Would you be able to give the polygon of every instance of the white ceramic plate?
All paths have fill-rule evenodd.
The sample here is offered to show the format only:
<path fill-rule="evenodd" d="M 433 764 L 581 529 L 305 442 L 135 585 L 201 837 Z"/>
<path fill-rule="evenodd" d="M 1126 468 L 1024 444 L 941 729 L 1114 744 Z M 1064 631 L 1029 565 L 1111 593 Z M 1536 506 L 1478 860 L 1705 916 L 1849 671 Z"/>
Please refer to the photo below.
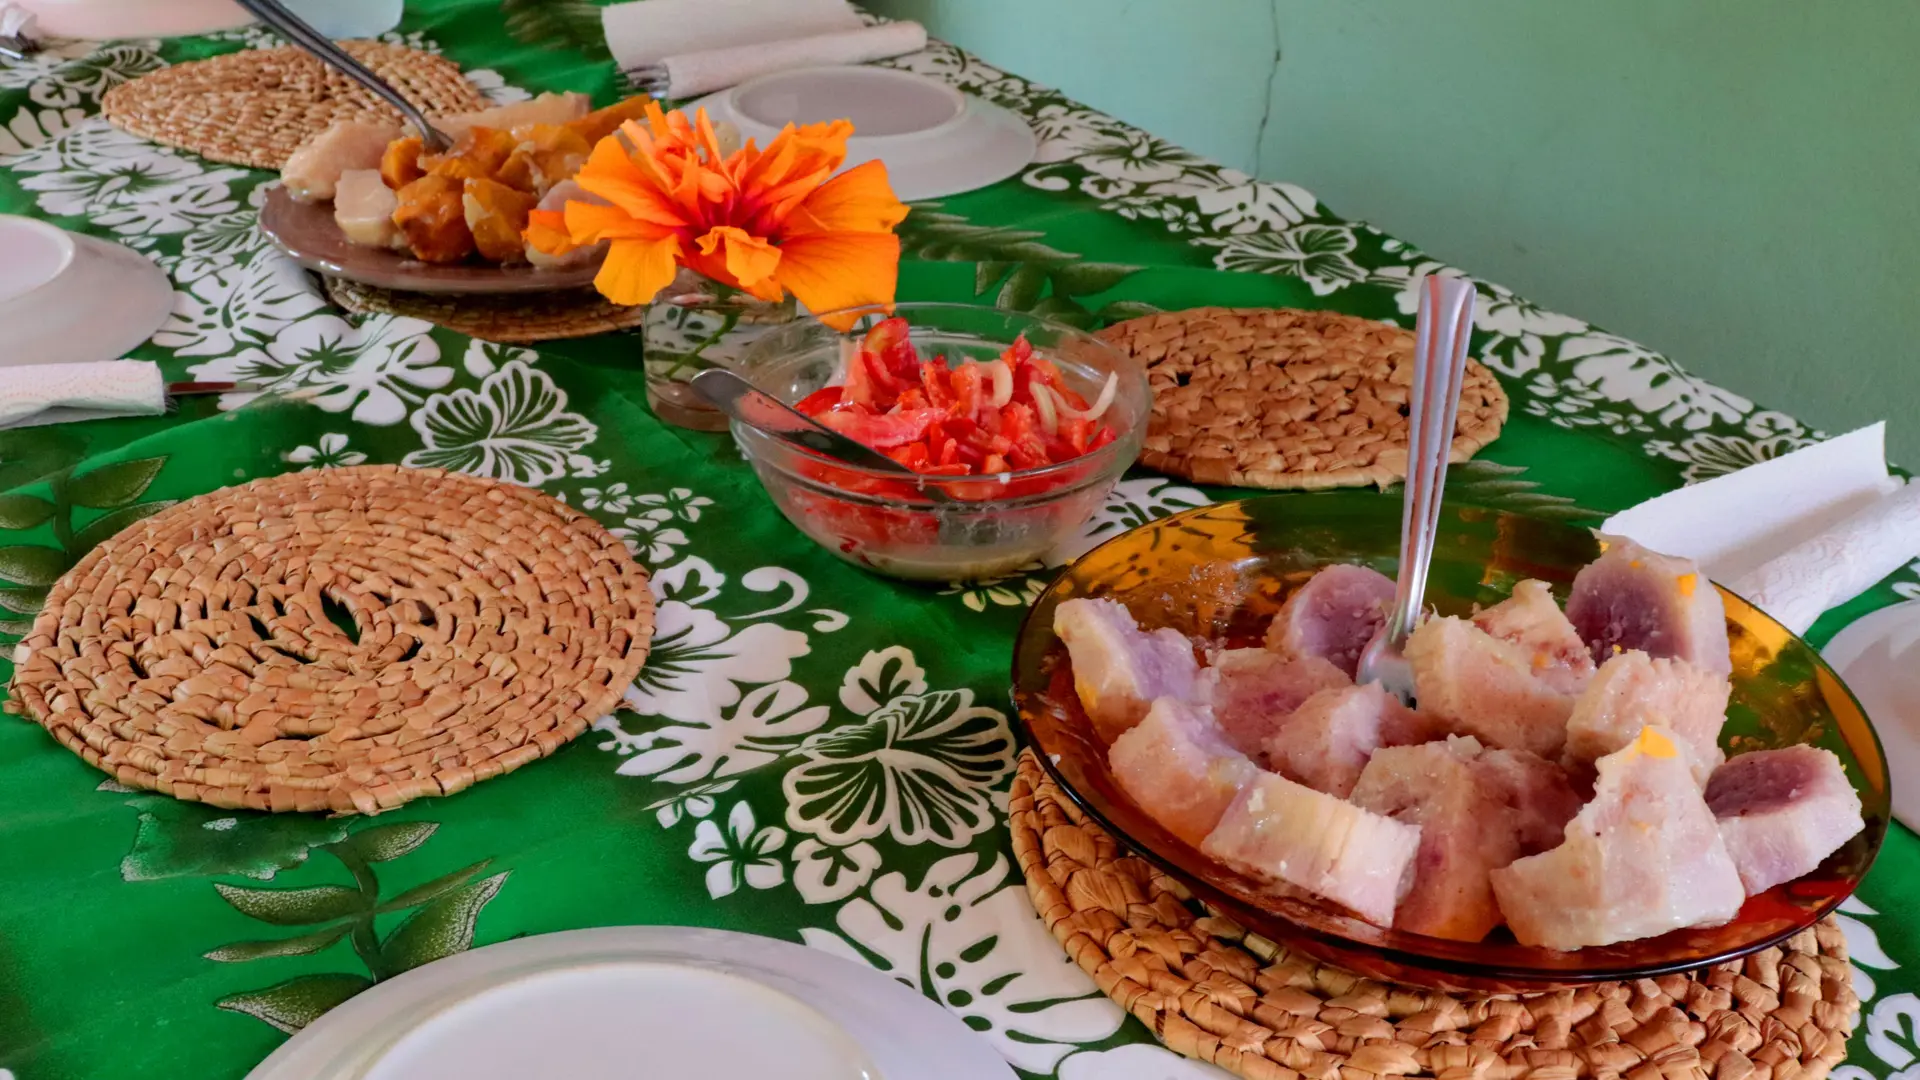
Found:
<path fill-rule="evenodd" d="M 1920 602 L 1909 601 L 1870 613 L 1841 630 L 1821 653 L 1855 695 L 1874 725 L 1887 759 L 1889 774 L 1900 780 L 1920 775 Z M 1920 784 L 1895 782 L 1891 791 L 1894 817 L 1911 827 L 1920 827 Z"/>
<path fill-rule="evenodd" d="M 806 124 L 846 118 L 854 122 L 856 133 L 849 141 L 846 168 L 877 159 L 885 162 L 896 196 L 906 202 L 948 196 L 985 187 L 1016 175 L 1034 160 L 1038 143 L 1031 129 L 1014 113 L 925 77 L 888 68 L 843 66 L 797 69 L 768 75 L 704 98 L 688 108 L 706 107 L 711 120 L 730 122 L 764 147 L 786 123 Z"/>
<path fill-rule="evenodd" d="M 541 1076 L 604 1080 L 644 1075 L 651 1080 L 707 1080 L 719 1076 L 776 1076 L 793 1080 L 1011 1080 L 1014 1074 L 991 1046 L 943 1008 L 873 969 L 792 943 L 725 931 L 674 927 L 616 927 L 563 932 L 508 941 L 428 964 L 357 995 L 296 1035 L 249 1074 L 249 1080 L 510 1080 Z"/>
<path fill-rule="evenodd" d="M 4 328 L 4 342 L 0 344 L 0 366 L 116 360 L 147 340 L 167 320 L 175 296 L 168 275 L 146 257 L 111 242 L 65 231 L 44 221 L 0 214 L 0 328 Z"/>

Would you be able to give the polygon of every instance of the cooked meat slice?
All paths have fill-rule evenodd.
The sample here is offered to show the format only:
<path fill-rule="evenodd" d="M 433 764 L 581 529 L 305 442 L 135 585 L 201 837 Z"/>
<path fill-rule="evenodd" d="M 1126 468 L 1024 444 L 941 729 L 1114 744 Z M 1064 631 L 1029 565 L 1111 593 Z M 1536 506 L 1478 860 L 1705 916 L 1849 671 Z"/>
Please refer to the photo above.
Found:
<path fill-rule="evenodd" d="M 1563 843 L 1547 852 L 1520 859 L 1490 875 L 1499 907 L 1520 943 L 1567 950 L 1656 936 L 1678 928 L 1722 924 L 1737 914 L 1745 898 L 1739 875 L 1673 732 L 1650 725 L 1628 746 L 1599 760 L 1595 796 L 1565 828 Z"/>
<path fill-rule="evenodd" d="M 1410 637 L 1405 651 L 1413 669 L 1419 712 L 1440 721 L 1452 733 L 1471 735 L 1488 745 L 1531 752 L 1547 758 L 1557 758 L 1564 742 L 1566 721 L 1575 700 L 1537 677 L 1532 656 L 1513 643 L 1494 637 L 1469 622 L 1451 616 L 1428 619 Z"/>
<path fill-rule="evenodd" d="M 1706 802 L 1719 821 L 1721 834 L 1749 896 L 1810 872 L 1864 827 L 1859 799 L 1838 758 L 1832 752 L 1808 745 L 1738 755 L 1714 772 L 1706 790 Z"/>
<path fill-rule="evenodd" d="M 1301 704 L 1321 690 L 1352 686 L 1351 680 L 1329 661 L 1318 657 L 1287 657 L 1262 649 L 1232 649 L 1217 653 L 1211 666 L 1202 671 L 1203 695 L 1211 702 L 1215 716 L 1230 741 L 1244 753 L 1257 757 L 1263 754 L 1266 743 Z"/>
<path fill-rule="evenodd" d="M 1395 595 L 1395 582 L 1376 571 L 1359 565 L 1332 564 L 1319 571 L 1290 596 L 1267 630 L 1266 647 L 1286 655 L 1323 657 L 1338 666 L 1350 679 L 1355 674 L 1361 653 L 1383 625 Z"/>
<path fill-rule="evenodd" d="M 1566 615 L 1590 647 L 1597 664 L 1622 651 L 1641 650 L 1656 658 L 1679 658 L 1707 671 L 1729 674 L 1731 665 L 1724 607 L 1719 593 L 1690 560 L 1660 555 L 1628 540 L 1611 539 L 1603 555 L 1576 575 L 1566 609 Z"/>
<path fill-rule="evenodd" d="M 1325 689 L 1312 695 L 1281 722 L 1262 748 L 1267 767 L 1304 785 L 1341 798 L 1348 796 L 1374 753 L 1387 743 L 1387 734 L 1409 724 L 1401 715 L 1409 711 L 1399 700 L 1376 684 Z"/>
<path fill-rule="evenodd" d="M 1199 845 L 1217 824 L 1229 804 L 1260 771 L 1252 761 L 1232 747 L 1206 710 L 1167 697 L 1155 701 L 1144 719 L 1119 736 L 1109 749 L 1109 764 L 1120 788 L 1163 827 L 1189 844 Z"/>
<path fill-rule="evenodd" d="M 1076 599 L 1063 602 L 1055 611 L 1054 628 L 1068 649 L 1076 690 L 1097 731 L 1108 743 L 1140 720 L 1155 699 L 1163 696 L 1186 700 L 1194 696 L 1199 670 L 1191 641 L 1171 628 L 1144 632 L 1124 606 L 1110 600 Z"/>
<path fill-rule="evenodd" d="M 281 176 L 284 187 L 295 200 L 302 202 L 325 201 L 334 197 L 339 179 L 346 171 L 379 168 L 382 156 L 390 142 L 402 136 L 398 125 L 366 120 L 341 120 L 334 123 L 296 149 L 283 166 Z"/>
<path fill-rule="evenodd" d="M 1529 653 L 1536 676 L 1562 693 L 1579 693 L 1596 669 L 1589 648 L 1562 611 L 1545 582 L 1528 579 L 1516 585 L 1508 599 L 1473 616 L 1472 622 L 1490 635 L 1509 642 Z"/>
<path fill-rule="evenodd" d="M 1696 779 L 1702 786 L 1724 759 L 1717 740 L 1725 721 L 1731 686 L 1723 674 L 1697 668 L 1680 659 L 1655 659 L 1638 650 L 1622 653 L 1607 660 L 1577 700 L 1567 726 L 1566 764 L 1574 768 L 1586 768 L 1590 763 L 1629 744 L 1647 724 L 1659 724 L 1671 729 L 1685 747 Z"/>

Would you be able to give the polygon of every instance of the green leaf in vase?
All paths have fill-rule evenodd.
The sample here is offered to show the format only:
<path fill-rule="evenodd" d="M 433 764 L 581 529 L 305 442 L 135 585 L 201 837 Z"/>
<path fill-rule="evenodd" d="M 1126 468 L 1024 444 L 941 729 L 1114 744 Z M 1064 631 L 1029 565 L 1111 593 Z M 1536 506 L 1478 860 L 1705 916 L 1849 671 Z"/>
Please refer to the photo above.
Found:
<path fill-rule="evenodd" d="M 264 880 L 304 862 L 313 848 L 339 840 L 348 832 L 343 821 L 311 815 L 223 811 L 162 796 L 144 795 L 128 801 L 138 812 L 138 824 L 132 847 L 121 863 L 122 880 L 132 882 L 191 876 L 241 875 Z"/>
<path fill-rule="evenodd" d="M 66 484 L 67 497 L 76 505 L 97 509 L 113 509 L 132 503 L 147 489 L 167 461 L 167 457 L 154 457 L 108 464 L 69 479 Z"/>
<path fill-rule="evenodd" d="M 22 494 L 0 494 L 0 528 L 20 530 L 30 529 L 42 524 L 52 517 L 55 507 L 53 503 L 37 496 Z"/>
<path fill-rule="evenodd" d="M 78 554 L 88 551 L 134 523 L 152 515 L 175 504 L 176 500 L 157 500 L 130 505 L 108 512 L 75 533 L 70 549 Z"/>
<path fill-rule="evenodd" d="M 465 950 L 471 946 L 479 913 L 497 895 L 509 874 L 504 872 L 480 880 L 436 899 L 419 909 L 388 936 L 381 946 L 381 958 L 388 974 L 397 974 Z"/>
<path fill-rule="evenodd" d="M 275 925 L 315 925 L 367 911 L 368 905 L 360 890 L 334 885 L 326 885 L 289 889 L 254 888 L 215 883 L 215 889 L 233 907 L 249 917 Z"/>
<path fill-rule="evenodd" d="M 23 586 L 49 586 L 56 582 L 71 563 L 65 552 L 59 549 L 34 545 L 0 546 L 0 577 Z"/>
<path fill-rule="evenodd" d="M 488 858 L 404 891 L 379 905 L 376 912 L 382 914 L 400 911 L 427 903 L 463 886 L 491 864 L 492 859 Z"/>
<path fill-rule="evenodd" d="M 1103 292 L 1116 286 L 1128 277 L 1140 271 L 1142 267 L 1119 264 L 1091 262 L 1074 262 L 1056 269 L 1051 273 L 1056 293 L 1072 296 L 1086 295 Z"/>
<path fill-rule="evenodd" d="M 347 974 L 317 974 L 299 976 L 268 988 L 228 996 L 216 1003 L 219 1008 L 253 1016 L 290 1035 L 297 1032 L 325 1013 L 373 984 L 371 980 L 363 976 Z"/>
<path fill-rule="evenodd" d="M 344 855 L 356 856 L 369 863 L 390 861 L 411 853 L 430 838 L 439 826 L 433 822 L 397 822 L 366 828 L 353 833 L 331 846 L 331 850 Z"/>
<path fill-rule="evenodd" d="M 343 923 L 311 933 L 283 939 L 241 942 L 219 947 L 204 954 L 206 959 L 222 962 L 242 962 L 267 958 L 307 955 L 319 952 L 344 938 L 352 930 L 352 923 Z"/>
<path fill-rule="evenodd" d="M 1033 264 L 1024 264 L 1017 268 L 1000 290 L 996 306 L 1008 310 L 1026 311 L 1032 308 L 1039 300 L 1048 279 L 1046 268 Z"/>

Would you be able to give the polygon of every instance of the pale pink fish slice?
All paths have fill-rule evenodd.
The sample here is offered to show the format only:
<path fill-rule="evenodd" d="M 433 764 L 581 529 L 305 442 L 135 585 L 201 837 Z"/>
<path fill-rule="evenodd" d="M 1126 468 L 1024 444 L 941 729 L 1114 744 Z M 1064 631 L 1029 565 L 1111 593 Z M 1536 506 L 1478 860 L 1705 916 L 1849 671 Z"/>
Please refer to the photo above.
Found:
<path fill-rule="evenodd" d="M 1318 791 L 1344 798 L 1349 795 L 1371 756 L 1390 740 L 1390 736 L 1415 724 L 1410 710 L 1378 684 L 1330 688 L 1313 694 L 1282 722 L 1262 748 L 1266 765 L 1272 770 Z"/>
<path fill-rule="evenodd" d="M 1484 749 L 1473 737 L 1455 737 L 1422 745 L 1383 749 L 1373 754 L 1349 799 L 1358 806 L 1422 828 L 1413 886 L 1396 911 L 1395 928 L 1455 940 L 1479 941 L 1502 921 L 1489 879 L 1492 871 L 1558 842 L 1565 825 L 1581 804 L 1559 767 L 1525 752 Z"/>
<path fill-rule="evenodd" d="M 1508 599 L 1474 615 L 1471 621 L 1492 636 L 1510 642 L 1529 654 L 1537 677 L 1562 693 L 1579 693 L 1596 670 L 1589 648 L 1563 612 L 1545 582 L 1528 579 L 1516 584 Z"/>
<path fill-rule="evenodd" d="M 1300 705 L 1321 690 L 1352 686 L 1351 679 L 1329 661 L 1317 656 L 1286 657 L 1264 649 L 1232 649 L 1219 652 L 1201 675 L 1202 696 L 1211 702 L 1213 713 L 1229 740 L 1243 752 L 1260 759 L 1266 744 Z"/>
<path fill-rule="evenodd" d="M 1352 680 L 1363 650 L 1384 625 L 1397 588 L 1393 580 L 1366 566 L 1335 564 L 1322 568 L 1289 597 L 1270 625 L 1266 637 L 1266 647 L 1284 655 L 1327 659 Z"/>
<path fill-rule="evenodd" d="M 1190 699 L 1195 695 L 1199 672 L 1192 641 L 1170 628 L 1144 632 L 1126 607 L 1110 600 L 1081 598 L 1062 602 L 1054 612 L 1054 630 L 1067 647 L 1077 694 L 1099 734 L 1109 743 L 1144 717 L 1151 703 L 1159 697 Z"/>
<path fill-rule="evenodd" d="M 1531 654 L 1510 642 L 1493 637 L 1470 622 L 1452 617 L 1429 618 L 1410 637 L 1404 652 L 1412 667 L 1419 712 L 1442 723 L 1452 733 L 1471 735 L 1491 746 L 1528 751 L 1546 758 L 1557 758 L 1565 740 L 1565 727 L 1575 699 L 1537 677 Z"/>
<path fill-rule="evenodd" d="M 1231 802 L 1261 770 L 1229 743 L 1207 710 L 1170 698 L 1156 700 L 1143 720 L 1125 732 L 1109 747 L 1109 765 L 1118 785 L 1141 809 L 1180 839 L 1197 846 L 1212 831 Z"/>
<path fill-rule="evenodd" d="M 1659 724 L 1671 729 L 1686 749 L 1695 778 L 1703 786 L 1725 758 L 1717 742 L 1725 721 L 1731 688 L 1726 676 L 1672 658 L 1655 659 L 1638 650 L 1622 653 L 1607 660 L 1577 700 L 1568 723 L 1564 762 L 1571 768 L 1584 769 L 1594 761 L 1629 744 L 1646 725 Z"/>
<path fill-rule="evenodd" d="M 1576 574 L 1565 614 L 1589 646 L 1598 664 L 1623 651 L 1641 650 L 1656 658 L 1678 658 L 1705 670 L 1729 675 L 1731 664 L 1724 606 L 1719 593 L 1691 560 L 1660 555 L 1626 539 L 1609 539 L 1603 556 Z"/>
<path fill-rule="evenodd" d="M 1420 827 L 1398 822 L 1265 771 L 1256 776 L 1226 810 L 1217 827 L 1205 838 L 1201 851 L 1227 864 L 1258 876 L 1293 885 L 1351 909 L 1372 924 L 1390 927 L 1395 909 L 1412 880 L 1412 865 L 1420 840 Z"/>
<path fill-rule="evenodd" d="M 1738 755 L 1715 771 L 1706 789 L 1706 802 L 1719 821 L 1721 834 L 1749 896 L 1811 872 L 1864 827 L 1860 801 L 1838 758 L 1829 751 L 1808 745 Z"/>
<path fill-rule="evenodd" d="M 1737 914 L 1746 896 L 1740 878 L 1674 734 L 1667 729 L 1649 726 L 1627 747 L 1599 760 L 1595 796 L 1565 828 L 1563 843 L 1547 852 L 1520 859 L 1490 875 L 1499 907 L 1521 944 L 1568 950 L 1651 937 L 1684 927 L 1721 925 Z"/>

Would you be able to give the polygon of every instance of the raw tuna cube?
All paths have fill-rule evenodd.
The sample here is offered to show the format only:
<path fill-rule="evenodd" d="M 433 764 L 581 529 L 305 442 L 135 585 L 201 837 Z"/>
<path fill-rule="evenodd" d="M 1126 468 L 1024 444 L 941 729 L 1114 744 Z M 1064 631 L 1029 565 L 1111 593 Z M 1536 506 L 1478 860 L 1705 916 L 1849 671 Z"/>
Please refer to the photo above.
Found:
<path fill-rule="evenodd" d="M 1269 772 L 1261 772 L 1245 787 L 1201 846 L 1205 853 L 1231 866 L 1300 888 L 1344 905 L 1378 926 L 1391 926 L 1395 907 L 1412 882 L 1412 864 L 1419 845 L 1420 828 L 1384 817 Z"/>
<path fill-rule="evenodd" d="M 1165 696 L 1186 700 L 1194 697 L 1199 669 L 1190 640 L 1172 629 L 1143 632 L 1127 608 L 1110 600 L 1076 599 L 1064 602 L 1055 610 L 1054 629 L 1068 649 L 1077 693 L 1100 736 L 1110 742 L 1143 718 L 1154 699 Z"/>
<path fill-rule="evenodd" d="M 1215 827 L 1229 804 L 1261 770 L 1228 742 L 1206 710 L 1169 697 L 1155 701 L 1145 718 L 1117 738 L 1109 749 L 1109 763 L 1119 787 L 1164 828 L 1189 844 L 1199 845 Z"/>
<path fill-rule="evenodd" d="M 1323 690 L 1311 696 L 1281 723 L 1262 748 L 1266 767 L 1308 787 L 1343 798 L 1348 797 L 1373 753 L 1386 743 L 1386 733 L 1404 729 L 1410 722 L 1400 715 L 1410 711 L 1376 683 Z"/>
<path fill-rule="evenodd" d="M 1536 677 L 1532 656 L 1513 643 L 1493 637 L 1470 622 L 1451 617 L 1436 617 L 1425 622 L 1410 635 L 1405 654 L 1412 665 L 1419 711 L 1443 723 L 1453 733 L 1472 735 L 1490 746 L 1529 751 L 1547 758 L 1557 758 L 1564 742 L 1566 721 L 1575 700 Z"/>
<path fill-rule="evenodd" d="M 323 201 L 334 198 L 337 184 L 343 173 L 352 170 L 377 169 L 388 144 L 403 135 L 399 125 L 376 121 L 341 120 L 309 139 L 289 156 L 282 169 L 282 182 L 290 196 L 301 202 Z"/>
<path fill-rule="evenodd" d="M 1562 845 L 1490 873 L 1498 905 L 1520 943 L 1567 950 L 1650 937 L 1683 927 L 1723 924 L 1737 913 L 1745 898 L 1739 875 L 1673 732 L 1650 725 L 1628 746 L 1599 760 L 1595 798 L 1566 826 Z"/>
<path fill-rule="evenodd" d="M 1614 654 L 1637 649 L 1657 658 L 1679 658 L 1707 671 L 1725 674 L 1732 672 L 1724 606 L 1718 591 L 1690 560 L 1659 555 L 1628 540 L 1612 539 L 1601 558 L 1581 570 L 1574 580 L 1565 614 L 1591 648 L 1596 663 L 1603 663 Z"/>
<path fill-rule="evenodd" d="M 1270 626 L 1265 640 L 1268 648 L 1286 655 L 1322 657 L 1332 662 L 1350 678 L 1354 677 L 1362 651 L 1383 625 L 1396 593 L 1393 580 L 1363 565 L 1334 564 L 1322 569 L 1290 596 Z"/>
<path fill-rule="evenodd" d="M 1725 758 L 1717 743 L 1724 722 L 1731 688 L 1726 676 L 1674 659 L 1655 659 L 1638 650 L 1622 653 L 1607 660 L 1577 700 L 1567 726 L 1566 762 L 1570 767 L 1581 768 L 1627 745 L 1648 724 L 1661 724 L 1672 730 L 1687 752 L 1696 779 L 1702 786 Z"/>
<path fill-rule="evenodd" d="M 1719 821 L 1721 834 L 1749 896 L 1810 872 L 1864 827 L 1860 801 L 1838 758 L 1828 751 L 1807 745 L 1738 755 L 1714 772 L 1706 790 L 1706 802 Z"/>
<path fill-rule="evenodd" d="M 1215 716 L 1230 741 L 1245 754 L 1259 758 L 1268 740 L 1300 705 L 1320 690 L 1352 686 L 1352 681 L 1328 660 L 1312 656 L 1288 658 L 1264 649 L 1233 649 L 1220 652 L 1201 676 L 1205 688 L 1202 696 L 1210 700 Z"/>
<path fill-rule="evenodd" d="M 1474 738 L 1457 736 L 1442 742 L 1381 750 L 1373 755 L 1349 799 L 1358 806 L 1422 828 L 1414 882 L 1395 914 L 1395 928 L 1454 940 L 1479 941 L 1502 921 L 1490 884 L 1490 872 L 1558 841 L 1560 832 L 1580 805 L 1560 768 L 1526 752 L 1484 749 Z M 1547 832 L 1554 834 L 1543 844 L 1539 837 Z"/>
<path fill-rule="evenodd" d="M 1508 599 L 1473 616 L 1473 623 L 1494 637 L 1510 642 L 1529 653 L 1536 677 L 1563 693 L 1579 693 L 1595 670 L 1590 650 L 1554 599 L 1547 583 L 1526 579 L 1515 586 Z"/>

